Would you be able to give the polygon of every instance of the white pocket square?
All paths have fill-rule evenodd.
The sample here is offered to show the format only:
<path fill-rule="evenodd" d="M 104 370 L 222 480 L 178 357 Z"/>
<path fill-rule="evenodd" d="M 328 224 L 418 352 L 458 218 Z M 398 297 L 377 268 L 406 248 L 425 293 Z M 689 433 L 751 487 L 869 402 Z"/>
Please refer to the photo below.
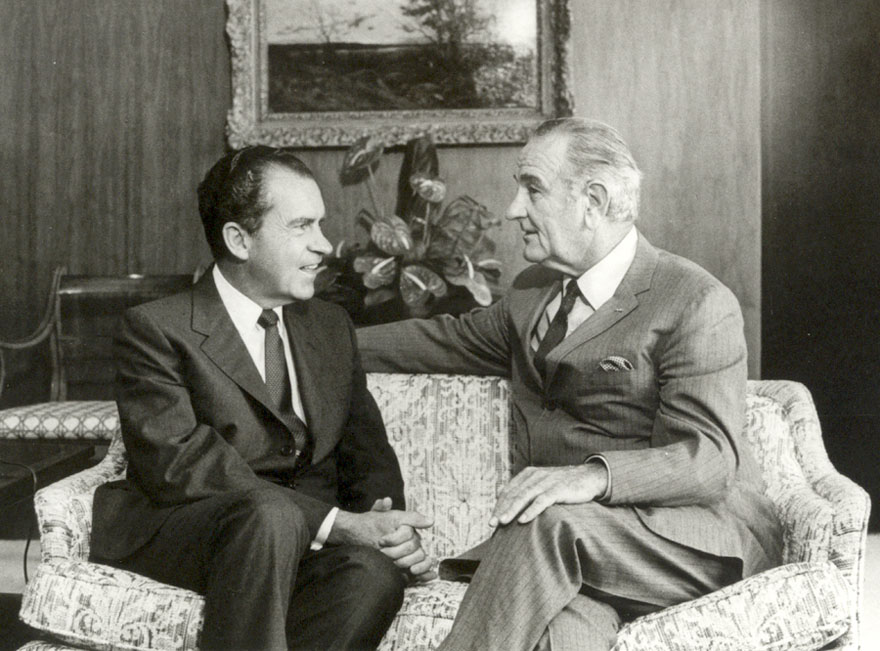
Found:
<path fill-rule="evenodd" d="M 630 371 L 634 369 L 633 365 L 630 361 L 623 357 L 617 356 L 610 356 L 599 362 L 599 368 L 606 372 L 615 372 Z"/>

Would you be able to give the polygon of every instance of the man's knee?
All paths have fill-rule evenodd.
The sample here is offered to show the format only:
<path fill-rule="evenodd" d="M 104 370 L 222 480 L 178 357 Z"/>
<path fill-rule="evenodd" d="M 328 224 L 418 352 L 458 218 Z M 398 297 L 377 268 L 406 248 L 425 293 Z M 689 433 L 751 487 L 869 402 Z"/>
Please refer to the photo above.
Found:
<path fill-rule="evenodd" d="M 515 522 L 497 529 L 492 539 L 494 553 L 522 555 L 532 557 L 536 554 L 562 558 L 566 561 L 578 562 L 582 555 L 593 547 L 593 537 L 600 537 L 607 533 L 608 507 L 596 503 L 576 504 L 574 510 L 567 505 L 551 505 L 526 525 Z"/>
<path fill-rule="evenodd" d="M 402 602 L 406 580 L 402 571 L 394 565 L 393 561 L 379 550 L 364 546 L 352 546 L 346 550 L 345 568 L 348 574 L 349 584 L 359 600 L 366 604 L 372 604 L 397 611 Z"/>
<path fill-rule="evenodd" d="M 233 493 L 225 496 L 217 528 L 218 536 L 227 539 L 245 535 L 254 545 L 279 543 L 283 546 L 293 549 L 307 550 L 309 545 L 309 529 L 304 515 L 299 507 L 280 490 L 273 487 Z"/>
<path fill-rule="evenodd" d="M 557 541 L 569 527 L 572 517 L 564 505 L 551 505 L 528 523 L 522 524 L 515 521 L 496 530 L 495 537 L 501 540 L 505 538 L 531 538 L 539 540 L 550 540 Z"/>

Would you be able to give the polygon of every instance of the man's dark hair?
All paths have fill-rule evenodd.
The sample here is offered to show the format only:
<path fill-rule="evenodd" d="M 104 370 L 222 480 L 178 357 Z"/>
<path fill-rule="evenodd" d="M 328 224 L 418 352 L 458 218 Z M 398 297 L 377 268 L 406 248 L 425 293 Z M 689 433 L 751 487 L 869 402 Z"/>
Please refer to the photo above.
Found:
<path fill-rule="evenodd" d="M 276 167 L 284 168 L 303 178 L 315 180 L 313 173 L 303 162 L 288 150 L 261 145 L 256 145 L 226 154 L 210 169 L 198 187 L 198 206 L 207 241 L 216 260 L 229 255 L 221 233 L 225 223 L 232 222 L 238 223 L 249 233 L 254 233 L 260 226 L 262 218 L 270 207 L 264 189 L 264 180 L 267 170 Z"/>

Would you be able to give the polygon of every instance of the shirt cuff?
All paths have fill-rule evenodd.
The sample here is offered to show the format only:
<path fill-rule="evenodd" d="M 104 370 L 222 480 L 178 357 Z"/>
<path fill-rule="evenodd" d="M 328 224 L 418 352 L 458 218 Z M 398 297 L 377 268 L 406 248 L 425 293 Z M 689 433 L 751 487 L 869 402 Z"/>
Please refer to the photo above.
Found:
<path fill-rule="evenodd" d="M 606 458 L 600 454 L 594 454 L 589 456 L 584 460 L 584 464 L 596 461 L 600 462 L 605 468 L 607 475 L 607 485 L 605 490 L 602 495 L 595 499 L 599 502 L 604 502 L 610 499 L 612 488 L 612 475 L 610 466 Z"/>
<path fill-rule="evenodd" d="M 322 549 L 328 538 L 331 530 L 335 522 L 336 517 L 339 511 L 339 507 L 333 507 L 329 512 L 321 524 L 315 537 L 310 546 L 311 551 L 319 551 Z"/>

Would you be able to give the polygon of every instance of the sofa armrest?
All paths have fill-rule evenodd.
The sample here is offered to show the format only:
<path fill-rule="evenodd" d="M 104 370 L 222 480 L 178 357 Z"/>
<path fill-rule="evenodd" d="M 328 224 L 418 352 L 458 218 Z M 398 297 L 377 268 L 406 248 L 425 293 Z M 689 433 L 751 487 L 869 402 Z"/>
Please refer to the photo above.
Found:
<path fill-rule="evenodd" d="M 117 437 L 112 442 L 105 457 L 95 466 L 58 481 L 38 491 L 35 496 L 34 503 L 39 525 L 42 558 L 44 562 L 54 559 L 88 560 L 92 515 L 92 500 L 95 491 L 100 484 L 122 478 L 127 464 L 127 458 L 121 437 Z"/>
<path fill-rule="evenodd" d="M 850 626 L 850 595 L 847 582 L 833 562 L 817 563 L 795 563 L 781 566 L 753 576 L 705 596 L 637 619 L 622 628 L 613 651 L 639 651 L 643 649 L 660 648 L 670 651 L 695 651 L 728 648 L 774 651 L 785 649 L 791 651 L 806 651 L 821 648 L 846 633 Z"/>
<path fill-rule="evenodd" d="M 26 624 L 78 648 L 195 651 L 203 621 L 204 598 L 191 591 L 157 582 L 131 572 L 95 563 L 58 560 L 42 563 L 26 588 L 19 615 Z"/>

